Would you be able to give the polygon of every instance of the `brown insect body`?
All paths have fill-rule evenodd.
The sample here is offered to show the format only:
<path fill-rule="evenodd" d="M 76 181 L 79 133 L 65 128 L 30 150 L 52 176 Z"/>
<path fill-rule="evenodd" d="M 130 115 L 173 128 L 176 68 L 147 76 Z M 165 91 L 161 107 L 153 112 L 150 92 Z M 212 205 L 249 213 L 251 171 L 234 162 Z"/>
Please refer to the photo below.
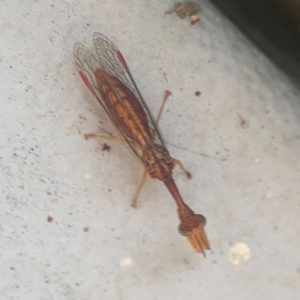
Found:
<path fill-rule="evenodd" d="M 135 148 L 141 150 L 141 156 L 143 159 L 143 164 L 151 178 L 158 179 L 166 183 L 172 178 L 172 172 L 174 165 L 167 149 L 160 145 L 153 143 L 153 136 L 148 123 L 148 119 L 144 109 L 132 91 L 117 78 L 100 69 L 95 72 L 96 79 L 104 101 L 113 121 L 119 132 L 121 132 L 134 144 Z"/>
<path fill-rule="evenodd" d="M 113 122 L 116 126 L 118 130 L 128 137 L 132 141 L 139 144 L 141 148 L 146 145 L 147 139 L 150 130 L 148 124 L 147 119 L 142 106 L 136 98 L 133 92 L 117 78 L 100 69 L 98 69 L 95 74 L 99 89 Z"/>
<path fill-rule="evenodd" d="M 76 64 L 80 75 L 87 86 L 98 100 L 106 111 L 124 141 L 129 147 L 137 158 L 144 166 L 147 172 L 152 178 L 162 180 L 174 198 L 177 204 L 179 217 L 181 221 L 179 228 L 180 233 L 186 236 L 196 252 L 205 254 L 204 250 L 209 250 L 209 243 L 204 230 L 205 222 L 205 218 L 200 215 L 196 215 L 184 202 L 172 177 L 172 172 L 176 163 L 183 167 L 180 161 L 173 159 L 165 146 L 161 136 L 153 119 L 133 80 L 132 76 L 124 59 L 118 49 L 103 35 L 95 33 L 94 40 L 99 60 L 99 62 L 90 51 L 80 44 L 76 44 L 74 48 L 74 55 Z"/>

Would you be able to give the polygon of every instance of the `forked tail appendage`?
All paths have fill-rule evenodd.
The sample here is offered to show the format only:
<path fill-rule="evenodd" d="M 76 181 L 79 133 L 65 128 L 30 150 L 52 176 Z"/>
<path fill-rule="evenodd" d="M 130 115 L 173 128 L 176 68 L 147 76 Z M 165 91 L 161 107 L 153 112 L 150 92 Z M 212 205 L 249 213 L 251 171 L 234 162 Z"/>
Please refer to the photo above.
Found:
<path fill-rule="evenodd" d="M 197 253 L 202 253 L 205 257 L 205 251 L 210 249 L 210 244 L 204 229 L 204 227 L 206 224 L 206 218 L 202 215 L 198 214 L 194 214 L 188 207 L 186 207 L 188 212 L 187 214 L 183 214 L 179 212 L 179 216 L 181 220 L 181 224 L 180 224 L 178 229 L 180 234 L 187 237 L 189 242 Z"/>

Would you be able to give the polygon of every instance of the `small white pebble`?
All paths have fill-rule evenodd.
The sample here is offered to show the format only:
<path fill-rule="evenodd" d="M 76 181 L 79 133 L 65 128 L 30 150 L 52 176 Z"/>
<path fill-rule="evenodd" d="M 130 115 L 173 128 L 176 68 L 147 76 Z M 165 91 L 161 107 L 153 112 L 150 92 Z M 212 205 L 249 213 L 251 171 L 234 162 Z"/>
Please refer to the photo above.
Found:
<path fill-rule="evenodd" d="M 251 256 L 251 252 L 249 247 L 244 243 L 236 243 L 234 246 L 230 247 L 228 254 L 228 259 L 232 264 L 237 266 L 244 262 L 249 260 Z"/>
<path fill-rule="evenodd" d="M 84 176 L 87 180 L 88 179 L 92 176 L 88 173 L 85 173 Z"/>
<path fill-rule="evenodd" d="M 120 261 L 120 265 L 123 266 L 127 266 L 132 265 L 132 258 L 129 256 L 124 258 Z"/>

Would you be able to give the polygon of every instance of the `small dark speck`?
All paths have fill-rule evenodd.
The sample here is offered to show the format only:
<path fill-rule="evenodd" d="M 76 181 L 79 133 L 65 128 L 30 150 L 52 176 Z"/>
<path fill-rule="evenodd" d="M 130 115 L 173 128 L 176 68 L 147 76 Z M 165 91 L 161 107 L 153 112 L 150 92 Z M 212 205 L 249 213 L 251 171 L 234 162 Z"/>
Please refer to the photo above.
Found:
<path fill-rule="evenodd" d="M 107 144 L 105 142 L 102 147 L 102 151 L 108 151 L 109 152 L 111 148 L 112 147 Z"/>
<path fill-rule="evenodd" d="M 196 91 L 195 94 L 198 98 L 201 94 L 201 92 L 200 91 Z"/>
<path fill-rule="evenodd" d="M 12 267 L 10 267 L 11 270 L 16 270 Z"/>
<path fill-rule="evenodd" d="M 87 26 L 90 26 L 89 22 L 88 24 L 87 22 Z"/>
<path fill-rule="evenodd" d="M 87 226 L 83 228 L 84 232 L 88 232 L 89 230 L 89 226 L 88 228 Z"/>
<path fill-rule="evenodd" d="M 14 67 L 10 66 L 11 69 Z"/>
<path fill-rule="evenodd" d="M 244 128 L 248 127 L 248 123 L 239 113 L 238 116 L 240 119 L 240 125 L 243 129 Z"/>
<path fill-rule="evenodd" d="M 111 189 L 109 187 L 108 191 L 111 192 Z"/>
<path fill-rule="evenodd" d="M 47 221 L 51 223 L 53 220 L 54 219 L 50 216 L 48 216 L 47 219 Z"/>

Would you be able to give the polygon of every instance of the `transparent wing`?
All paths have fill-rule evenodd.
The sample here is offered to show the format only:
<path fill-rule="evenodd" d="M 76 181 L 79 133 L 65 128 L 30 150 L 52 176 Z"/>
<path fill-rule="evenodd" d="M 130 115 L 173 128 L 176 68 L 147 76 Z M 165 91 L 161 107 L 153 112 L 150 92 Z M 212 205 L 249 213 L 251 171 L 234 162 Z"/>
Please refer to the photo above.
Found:
<path fill-rule="evenodd" d="M 152 144 L 153 146 L 157 145 L 161 146 L 165 148 L 164 142 L 160 133 L 157 127 L 153 117 L 149 110 L 147 105 L 144 100 L 136 85 L 129 69 L 126 62 L 121 53 L 115 45 L 105 36 L 99 33 L 94 33 L 93 37 L 95 49 L 98 57 L 101 68 L 103 70 L 109 74 L 116 77 L 132 91 L 142 106 L 146 114 L 148 123 L 151 130 Z"/>
<path fill-rule="evenodd" d="M 78 70 L 80 76 L 86 85 L 102 106 L 110 118 L 112 117 L 106 106 L 101 94 L 98 88 L 98 84 L 95 76 L 95 72 L 99 69 L 101 69 L 101 65 L 92 52 L 83 45 L 79 43 L 75 43 L 73 53 L 76 66 Z"/>
<path fill-rule="evenodd" d="M 96 74 L 96 70 L 102 69 L 100 63 L 96 58 L 93 53 L 89 50 L 83 45 L 79 43 L 75 43 L 73 53 L 76 66 L 78 70 L 79 74 L 83 81 L 102 106 L 105 111 L 110 118 L 116 129 L 121 138 L 126 142 L 126 144 L 133 153 L 140 163 L 143 164 L 143 162 L 141 158 L 141 154 L 140 149 L 136 148 L 124 135 L 118 128 L 114 119 L 106 105 L 105 101 L 104 101 L 97 83 Z"/>
<path fill-rule="evenodd" d="M 152 116 L 146 104 L 138 90 L 127 65 L 122 55 L 115 45 L 104 36 L 98 33 L 94 33 L 94 42 L 98 57 L 98 60 L 91 51 L 87 49 L 84 45 L 77 43 L 74 46 L 74 60 L 80 76 L 86 85 L 102 106 L 114 124 L 120 136 L 121 136 L 140 163 L 143 164 L 143 154 L 140 147 L 124 133 L 118 124 L 118 120 L 112 115 L 103 98 L 106 96 L 101 93 L 101 88 L 97 80 L 97 70 L 102 70 L 121 81 L 133 94 L 142 107 L 144 112 L 144 121 L 148 124 L 151 134 L 151 146 L 159 149 L 166 150 L 163 141 Z M 118 97 L 117 93 L 115 96 Z"/>

